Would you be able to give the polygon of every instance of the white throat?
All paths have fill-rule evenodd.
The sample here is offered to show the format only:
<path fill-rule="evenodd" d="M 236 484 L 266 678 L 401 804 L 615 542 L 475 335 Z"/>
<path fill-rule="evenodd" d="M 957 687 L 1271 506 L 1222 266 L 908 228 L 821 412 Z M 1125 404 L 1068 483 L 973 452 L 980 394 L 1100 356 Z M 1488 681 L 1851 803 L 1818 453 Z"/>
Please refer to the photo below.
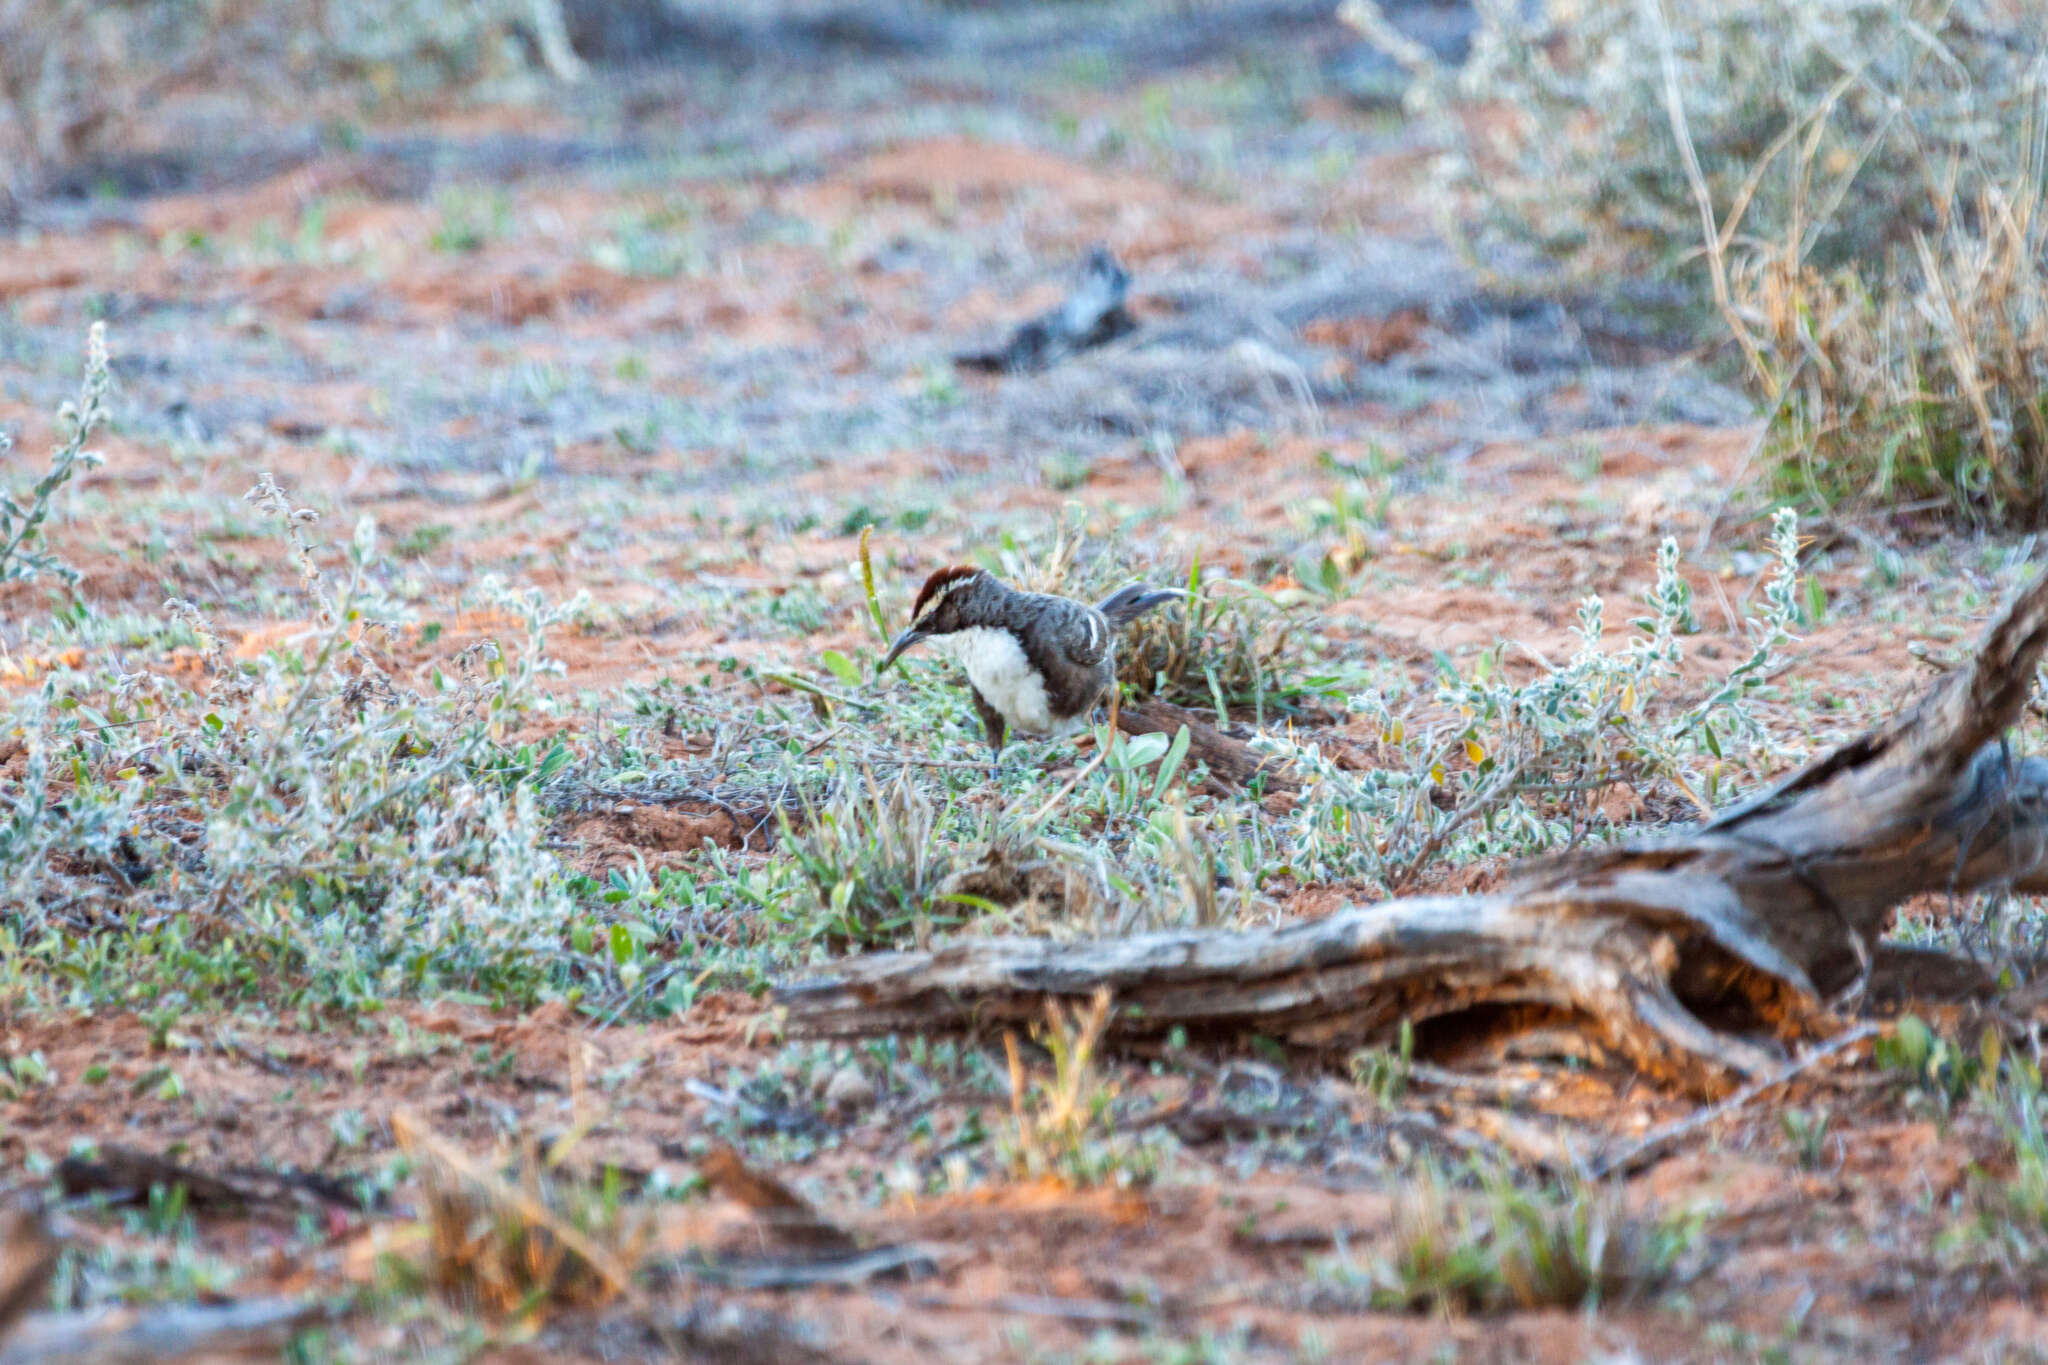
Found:
<path fill-rule="evenodd" d="M 1022 648 L 1011 631 L 975 626 L 932 638 L 933 649 L 961 665 L 978 692 L 1003 716 L 1013 730 L 1041 734 L 1052 733 L 1055 729 L 1043 679 L 1032 669 Z"/>

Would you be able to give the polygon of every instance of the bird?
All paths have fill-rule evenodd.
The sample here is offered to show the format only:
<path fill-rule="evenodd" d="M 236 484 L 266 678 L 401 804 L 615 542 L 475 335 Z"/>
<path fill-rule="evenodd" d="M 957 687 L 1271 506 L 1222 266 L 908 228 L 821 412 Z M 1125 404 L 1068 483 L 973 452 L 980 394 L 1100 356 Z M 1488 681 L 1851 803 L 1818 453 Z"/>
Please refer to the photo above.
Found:
<path fill-rule="evenodd" d="M 923 584 L 912 608 L 912 625 L 896 636 L 877 670 L 878 676 L 921 641 L 962 666 L 997 768 L 1010 731 L 1060 737 L 1083 727 L 1114 681 L 1116 634 L 1148 611 L 1168 601 L 1188 596 L 1185 591 L 1128 584 L 1093 606 L 1063 596 L 1022 591 L 973 566 L 958 565 L 935 571 Z"/>

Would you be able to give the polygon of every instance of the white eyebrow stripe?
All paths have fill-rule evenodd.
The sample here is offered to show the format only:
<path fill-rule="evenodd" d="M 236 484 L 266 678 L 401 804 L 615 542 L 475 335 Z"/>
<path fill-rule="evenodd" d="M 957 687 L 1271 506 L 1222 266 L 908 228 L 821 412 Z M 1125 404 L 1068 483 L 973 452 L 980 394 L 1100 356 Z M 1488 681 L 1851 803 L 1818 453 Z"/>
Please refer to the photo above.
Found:
<path fill-rule="evenodd" d="M 1094 649 L 1097 645 L 1101 629 L 1096 614 L 1091 611 L 1085 619 L 1088 627 L 1089 637 L 1089 649 Z"/>

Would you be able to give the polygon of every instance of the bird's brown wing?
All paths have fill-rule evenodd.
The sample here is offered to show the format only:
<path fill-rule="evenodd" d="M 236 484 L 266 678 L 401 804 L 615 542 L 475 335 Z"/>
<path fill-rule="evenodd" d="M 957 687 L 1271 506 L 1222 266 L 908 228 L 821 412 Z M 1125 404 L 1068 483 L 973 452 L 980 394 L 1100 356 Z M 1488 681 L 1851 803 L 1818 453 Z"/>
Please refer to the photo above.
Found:
<path fill-rule="evenodd" d="M 1101 614 L 1083 603 L 1050 595 L 1035 596 L 1032 605 L 1037 611 L 1035 628 L 1024 633 L 1021 641 L 1031 663 L 1046 681 L 1048 700 L 1055 718 L 1065 719 L 1085 712 L 1097 704 L 1113 679 L 1111 659 L 1115 635 Z"/>
<path fill-rule="evenodd" d="M 1084 603 L 1061 597 L 1045 595 L 1037 599 L 1042 621 L 1042 636 L 1058 653 L 1063 662 L 1076 669 L 1092 671 L 1107 658 L 1114 644 L 1114 632 L 1100 612 Z"/>

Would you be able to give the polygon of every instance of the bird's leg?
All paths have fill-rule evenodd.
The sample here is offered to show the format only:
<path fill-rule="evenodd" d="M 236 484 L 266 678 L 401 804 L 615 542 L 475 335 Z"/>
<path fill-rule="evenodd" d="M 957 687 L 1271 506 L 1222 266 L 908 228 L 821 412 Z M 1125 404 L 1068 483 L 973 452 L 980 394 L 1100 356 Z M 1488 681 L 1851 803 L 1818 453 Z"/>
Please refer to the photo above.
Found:
<path fill-rule="evenodd" d="M 1004 717 L 970 683 L 970 693 L 977 712 L 982 720 L 991 751 L 991 777 L 997 779 L 1000 775 L 1000 757 L 1006 741 L 1008 726 Z"/>

